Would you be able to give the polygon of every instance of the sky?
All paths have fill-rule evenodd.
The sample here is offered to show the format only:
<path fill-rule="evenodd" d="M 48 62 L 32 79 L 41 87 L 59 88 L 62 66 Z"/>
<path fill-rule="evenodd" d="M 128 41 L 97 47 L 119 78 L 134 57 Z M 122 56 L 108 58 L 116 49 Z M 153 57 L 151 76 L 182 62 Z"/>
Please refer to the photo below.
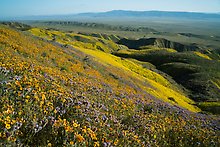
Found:
<path fill-rule="evenodd" d="M 129 10 L 146 11 L 150 10 L 171 11 L 176 11 L 199 12 L 206 12 L 211 13 L 220 12 L 220 0 L 0 0 L 0 17 L 14 17 L 21 16 L 44 15 L 68 14 L 72 14 L 86 12 L 103 12 L 113 10 Z"/>

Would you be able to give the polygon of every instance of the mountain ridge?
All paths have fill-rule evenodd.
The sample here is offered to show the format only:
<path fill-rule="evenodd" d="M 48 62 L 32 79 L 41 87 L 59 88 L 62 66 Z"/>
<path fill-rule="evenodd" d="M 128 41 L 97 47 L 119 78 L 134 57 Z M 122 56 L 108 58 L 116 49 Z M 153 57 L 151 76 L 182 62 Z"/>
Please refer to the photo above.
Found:
<path fill-rule="evenodd" d="M 30 20 L 53 19 L 59 19 L 70 20 L 76 18 L 80 18 L 85 17 L 92 18 L 113 17 L 111 18 L 129 17 L 127 18 L 134 17 L 140 18 L 145 17 L 156 18 L 161 17 L 166 18 L 191 19 L 218 19 L 219 21 L 220 17 L 220 13 L 212 13 L 198 12 L 170 11 L 160 11 L 156 10 L 144 11 L 122 10 L 111 10 L 113 11 L 99 12 L 86 12 L 71 14 L 64 14 L 44 15 L 31 15 L 15 17 L 0 17 L 0 20 Z"/>
<path fill-rule="evenodd" d="M 102 12 L 84 13 L 80 13 L 76 15 L 80 16 L 84 16 L 101 17 L 113 17 L 123 16 L 132 17 L 132 16 L 139 17 L 182 17 L 199 18 L 205 18 L 203 17 L 210 18 L 220 18 L 220 15 L 216 13 L 211 13 L 197 12 L 193 12 L 169 11 L 159 11 L 155 10 L 147 11 L 142 11 L 124 10 L 111 10 L 113 11 Z"/>

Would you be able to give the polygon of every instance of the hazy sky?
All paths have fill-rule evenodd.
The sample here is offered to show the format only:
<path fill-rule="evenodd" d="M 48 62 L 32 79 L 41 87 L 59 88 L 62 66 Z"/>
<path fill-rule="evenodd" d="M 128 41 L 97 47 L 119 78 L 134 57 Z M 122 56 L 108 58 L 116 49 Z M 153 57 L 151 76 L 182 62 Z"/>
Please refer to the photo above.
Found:
<path fill-rule="evenodd" d="M 96 12 L 114 10 L 152 10 L 175 11 L 180 11 L 203 12 L 220 12 L 220 0 L 0 0 L 0 17 L 16 16 L 39 15 L 65 14 L 70 14 L 84 12 Z"/>

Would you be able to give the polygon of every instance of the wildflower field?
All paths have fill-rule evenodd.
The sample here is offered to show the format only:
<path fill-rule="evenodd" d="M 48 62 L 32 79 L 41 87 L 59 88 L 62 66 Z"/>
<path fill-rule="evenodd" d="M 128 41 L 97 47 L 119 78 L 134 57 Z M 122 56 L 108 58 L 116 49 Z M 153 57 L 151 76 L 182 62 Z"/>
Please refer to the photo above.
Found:
<path fill-rule="evenodd" d="M 35 28 L 28 31 L 20 31 L 0 24 L 0 146 L 75 146 L 104 147 L 117 146 L 121 147 L 130 146 L 173 146 L 177 147 L 186 146 L 220 146 L 220 131 L 219 116 L 203 114 L 199 108 L 195 106 L 195 102 L 187 97 L 183 90 L 174 84 L 164 76 L 148 68 L 143 67 L 140 62 L 133 60 L 120 58 L 110 54 L 109 53 L 121 47 L 112 41 L 84 35 L 79 36 L 85 40 L 80 39 L 74 34 L 44 29 Z"/>

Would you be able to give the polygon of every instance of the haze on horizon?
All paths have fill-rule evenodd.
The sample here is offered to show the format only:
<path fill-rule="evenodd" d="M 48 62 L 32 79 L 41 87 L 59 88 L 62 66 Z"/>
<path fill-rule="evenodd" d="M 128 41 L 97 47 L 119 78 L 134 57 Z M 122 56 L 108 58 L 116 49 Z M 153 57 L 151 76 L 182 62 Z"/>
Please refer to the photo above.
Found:
<path fill-rule="evenodd" d="M 46 15 L 69 14 L 73 14 L 87 12 L 102 12 L 114 10 L 122 10 L 145 11 L 153 10 L 166 11 L 177 11 L 196 12 L 215 13 L 220 12 L 220 0 L 186 0 L 182 1 L 176 0 L 135 0 L 137 1 L 131 0 L 112 0 L 108 1 L 94 0 L 82 0 L 78 1 L 74 0 L 64 0 L 66 1 L 58 0 L 4 0 L 0 0 L 0 17 L 16 17 L 21 16 L 42 15 Z"/>

